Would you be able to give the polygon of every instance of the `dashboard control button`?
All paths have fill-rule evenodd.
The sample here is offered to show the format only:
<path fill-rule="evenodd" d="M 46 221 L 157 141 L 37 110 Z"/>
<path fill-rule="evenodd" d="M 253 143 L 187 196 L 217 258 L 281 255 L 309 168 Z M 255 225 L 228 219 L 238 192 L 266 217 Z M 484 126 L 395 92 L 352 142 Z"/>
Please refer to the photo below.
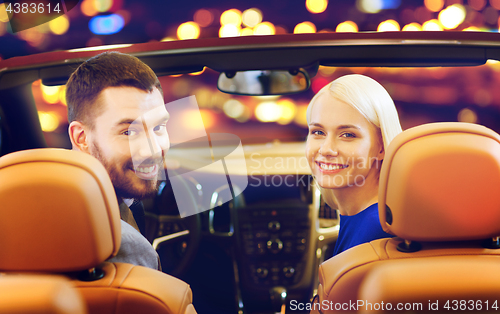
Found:
<path fill-rule="evenodd" d="M 267 242 L 267 247 L 271 252 L 275 254 L 277 253 L 283 248 L 283 244 L 281 240 L 277 238 L 276 239 L 272 239 L 268 241 Z"/>
<path fill-rule="evenodd" d="M 266 278 L 268 274 L 268 269 L 264 267 L 260 267 L 255 270 L 255 274 L 258 275 L 256 276 L 262 279 Z"/>
<path fill-rule="evenodd" d="M 268 229 L 271 231 L 276 231 L 280 230 L 281 226 L 279 222 L 277 221 L 272 221 L 268 223 Z"/>

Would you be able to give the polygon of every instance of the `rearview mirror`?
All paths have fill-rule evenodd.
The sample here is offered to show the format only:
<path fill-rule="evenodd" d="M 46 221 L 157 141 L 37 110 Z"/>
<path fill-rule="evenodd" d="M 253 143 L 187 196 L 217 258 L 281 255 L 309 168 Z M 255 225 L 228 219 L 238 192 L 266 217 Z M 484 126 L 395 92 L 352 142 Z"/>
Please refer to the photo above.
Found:
<path fill-rule="evenodd" d="M 247 95 L 280 95 L 300 92 L 308 89 L 310 85 L 310 81 L 309 76 L 305 70 L 301 69 L 299 70 L 259 70 L 249 71 L 229 72 L 221 73 L 218 80 L 218 89 L 223 92 L 232 94 Z"/>

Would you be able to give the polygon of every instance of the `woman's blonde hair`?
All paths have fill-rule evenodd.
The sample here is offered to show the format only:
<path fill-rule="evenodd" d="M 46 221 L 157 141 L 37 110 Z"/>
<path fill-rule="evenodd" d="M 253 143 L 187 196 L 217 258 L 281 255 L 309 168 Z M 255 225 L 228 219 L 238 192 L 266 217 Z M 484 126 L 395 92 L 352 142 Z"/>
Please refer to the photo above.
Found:
<path fill-rule="evenodd" d="M 392 99 L 384 87 L 372 78 L 358 74 L 350 74 L 338 78 L 325 86 L 312 98 L 307 109 L 307 122 L 310 123 L 311 113 L 315 103 L 319 96 L 326 94 L 350 105 L 359 111 L 363 116 L 380 130 L 385 151 L 393 138 L 402 131 L 397 111 Z M 332 206 L 334 201 L 333 197 L 333 193 L 326 193 L 322 188 L 322 194 L 329 205 Z"/>

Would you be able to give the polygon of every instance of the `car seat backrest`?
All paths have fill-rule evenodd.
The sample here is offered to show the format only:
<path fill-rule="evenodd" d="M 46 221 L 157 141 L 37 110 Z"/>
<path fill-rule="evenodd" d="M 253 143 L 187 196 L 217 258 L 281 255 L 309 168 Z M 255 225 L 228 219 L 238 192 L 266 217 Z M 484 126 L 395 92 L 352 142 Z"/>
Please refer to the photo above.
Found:
<path fill-rule="evenodd" d="M 82 297 L 78 291 L 72 285 L 68 279 L 59 276 L 37 275 L 4 275 L 0 277 L 0 314 L 83 314 L 87 313 L 87 309 Z"/>
<path fill-rule="evenodd" d="M 3 256 L 0 260 L 0 270 L 19 271 L 74 271 L 92 267 L 116 254 L 120 246 L 120 219 L 117 201 L 112 184 L 106 171 L 99 161 L 93 157 L 84 153 L 60 149 L 38 149 L 18 152 L 3 156 L 0 161 L 0 244 Z"/>
<path fill-rule="evenodd" d="M 11 275 L 35 272 L 53 273 L 68 278 L 83 298 L 90 314 L 153 313 L 178 314 L 196 314 L 192 303 L 192 293 L 188 284 L 174 277 L 150 268 L 124 263 L 106 262 L 118 252 L 121 241 L 121 224 L 117 198 L 108 174 L 100 162 L 92 156 L 80 152 L 60 149 L 36 149 L 17 152 L 0 157 L 0 246 L 2 250 L 0 261 L 0 271 Z"/>
<path fill-rule="evenodd" d="M 406 240 L 425 241 L 451 241 L 481 239 L 500 236 L 500 194 L 497 190 L 500 186 L 500 135 L 489 129 L 480 125 L 464 123 L 435 123 L 416 127 L 403 132 L 392 141 L 385 155 L 380 175 L 379 196 L 380 219 L 383 229 Z"/>

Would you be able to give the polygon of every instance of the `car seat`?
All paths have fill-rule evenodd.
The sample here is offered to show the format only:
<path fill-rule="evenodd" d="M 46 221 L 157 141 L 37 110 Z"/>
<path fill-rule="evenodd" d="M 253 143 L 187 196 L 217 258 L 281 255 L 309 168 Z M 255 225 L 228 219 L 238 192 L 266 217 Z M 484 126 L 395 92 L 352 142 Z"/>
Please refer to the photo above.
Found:
<path fill-rule="evenodd" d="M 4 275 L 0 277 L 0 314 L 86 314 L 87 310 L 82 297 L 73 286 L 68 279 L 58 276 L 38 275 Z"/>
<path fill-rule="evenodd" d="M 85 153 L 61 149 L 34 149 L 10 154 L 0 157 L 0 246 L 2 250 L 0 261 L 0 272 L 11 273 L 23 273 L 32 272 L 63 275 L 70 279 L 83 297 L 90 313 L 177 313 L 188 314 L 195 313 L 190 286 L 171 276 L 149 268 L 123 263 L 105 262 L 117 253 L 120 246 L 121 236 L 118 202 L 110 179 L 105 169 L 97 159 Z"/>
<path fill-rule="evenodd" d="M 433 123 L 406 130 L 393 139 L 386 152 L 380 175 L 378 204 L 381 225 L 385 231 L 398 237 L 380 239 L 354 247 L 337 255 L 320 265 L 318 294 L 312 305 L 312 313 L 330 313 L 337 310 L 356 311 L 371 311 L 366 306 L 367 299 L 381 301 L 397 288 L 397 298 L 389 298 L 385 301 L 414 300 L 419 292 L 428 291 L 423 296 L 443 299 L 470 296 L 487 297 L 493 294 L 483 294 L 478 287 L 484 280 L 486 289 L 492 287 L 492 280 L 498 281 L 498 263 L 500 259 L 500 192 L 500 135 L 483 126 L 466 123 Z M 456 293 L 455 287 L 466 287 L 469 293 Z M 491 291 L 500 296 L 499 287 Z M 478 272 L 483 273 L 481 277 L 472 277 Z M 457 278 L 448 281 L 453 275 Z"/>

